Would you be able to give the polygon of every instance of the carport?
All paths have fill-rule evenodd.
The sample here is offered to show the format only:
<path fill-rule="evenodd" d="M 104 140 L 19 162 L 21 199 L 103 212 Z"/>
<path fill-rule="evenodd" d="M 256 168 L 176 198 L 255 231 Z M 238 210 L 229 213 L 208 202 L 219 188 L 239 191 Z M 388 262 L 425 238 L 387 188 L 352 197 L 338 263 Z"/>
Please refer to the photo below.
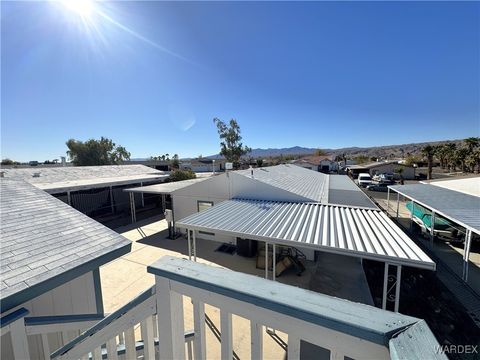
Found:
<path fill-rule="evenodd" d="M 136 223 L 136 213 L 135 198 L 135 194 L 141 194 L 142 198 L 144 193 L 152 194 L 161 195 L 162 199 L 162 211 L 165 211 L 166 207 L 166 195 L 171 195 L 175 191 L 186 187 L 206 179 L 206 178 L 197 178 L 188 180 L 172 182 L 168 182 L 164 183 L 138 187 L 126 189 L 124 191 L 129 193 L 130 199 L 130 207 L 131 213 L 132 223 Z M 172 209 L 173 207 L 173 198 L 172 200 Z"/>
<path fill-rule="evenodd" d="M 396 215 L 398 219 L 399 199 L 399 195 L 403 196 L 411 201 L 410 223 L 413 224 L 413 216 L 416 203 L 431 211 L 430 242 L 432 247 L 435 229 L 435 216 L 439 215 L 449 220 L 462 226 L 466 229 L 463 259 L 463 266 L 462 277 L 465 282 L 468 282 L 469 260 L 472 237 L 472 231 L 480 235 L 480 198 L 476 196 L 428 184 L 409 184 L 407 185 L 401 185 L 389 186 L 387 201 L 389 204 L 390 194 L 390 190 L 397 193 Z"/>
<path fill-rule="evenodd" d="M 275 280 L 275 246 L 280 245 L 311 249 L 324 252 L 380 261 L 385 263 L 382 300 L 382 308 L 387 309 L 387 297 L 394 298 L 394 310 L 398 312 L 402 266 L 408 266 L 435 271 L 435 263 L 391 220 L 384 213 L 377 209 L 308 203 L 300 203 L 256 200 L 232 199 L 223 202 L 203 211 L 189 216 L 177 222 L 177 227 L 186 229 L 189 249 L 189 258 L 196 260 L 196 232 L 202 231 L 264 242 L 266 247 L 264 264 L 268 264 L 268 246 L 273 245 L 273 269 L 272 280 Z M 395 277 L 394 285 L 388 287 L 389 277 Z M 396 267 L 396 275 L 390 275 L 389 267 Z M 265 278 L 269 277 L 268 266 L 265 266 Z"/>

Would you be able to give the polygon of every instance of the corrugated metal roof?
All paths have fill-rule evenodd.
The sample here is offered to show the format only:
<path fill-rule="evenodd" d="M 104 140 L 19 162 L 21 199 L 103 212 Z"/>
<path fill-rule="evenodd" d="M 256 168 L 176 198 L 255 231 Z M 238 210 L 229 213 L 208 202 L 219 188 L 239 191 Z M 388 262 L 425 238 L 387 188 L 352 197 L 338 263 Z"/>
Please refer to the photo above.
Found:
<path fill-rule="evenodd" d="M 72 270 L 88 264 L 96 268 L 109 260 L 99 261 L 107 255 L 119 252 L 126 253 L 130 250 L 131 244 L 129 240 L 74 209 L 61 201 L 32 185 L 20 180 L 1 179 L 0 184 L 1 239 L 0 256 L 2 263 L 0 274 L 1 278 L 2 306 L 5 299 L 40 284 L 58 277 Z"/>
<path fill-rule="evenodd" d="M 298 195 L 299 195 L 317 202 L 328 203 L 328 175 L 307 169 L 294 165 L 286 165 L 280 165 L 253 169 L 253 179 Z M 241 170 L 234 172 L 252 179 L 251 169 Z"/>
<path fill-rule="evenodd" d="M 480 197 L 475 196 L 452 190 L 428 184 L 409 184 L 407 185 L 400 185 L 390 186 L 391 189 L 419 203 L 427 208 L 435 210 L 439 214 L 451 220 L 471 229 L 480 234 Z"/>
<path fill-rule="evenodd" d="M 163 194 L 169 194 L 177 190 L 190 186 L 194 184 L 205 180 L 210 177 L 203 177 L 187 180 L 173 182 L 169 182 L 165 183 L 127 189 L 123 190 L 127 192 L 140 193 Z"/>
<path fill-rule="evenodd" d="M 385 214 L 378 210 L 362 209 L 311 203 L 294 203 L 235 199 L 225 201 L 199 213 L 194 214 L 175 223 L 177 227 L 224 233 L 229 235 L 283 244 L 289 246 L 305 247 L 323 251 L 378 260 L 396 264 L 402 264 L 420 268 L 435 269 L 435 263 L 396 225 Z"/>

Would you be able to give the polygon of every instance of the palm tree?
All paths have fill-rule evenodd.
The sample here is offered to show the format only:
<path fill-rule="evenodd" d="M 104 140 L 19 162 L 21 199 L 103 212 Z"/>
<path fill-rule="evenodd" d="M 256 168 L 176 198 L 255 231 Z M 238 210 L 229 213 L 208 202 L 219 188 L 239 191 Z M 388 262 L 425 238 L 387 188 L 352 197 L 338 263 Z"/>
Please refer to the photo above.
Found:
<path fill-rule="evenodd" d="M 432 171 L 434 152 L 434 147 L 430 145 L 426 145 L 426 146 L 422 148 L 422 154 L 427 158 L 427 162 L 428 170 L 427 178 L 429 181 L 432 177 Z"/>
<path fill-rule="evenodd" d="M 456 144 L 454 143 L 448 143 L 444 145 L 445 147 L 445 152 L 446 164 L 449 170 L 453 170 L 454 172 L 456 168 L 456 156 L 455 158 Z"/>
<path fill-rule="evenodd" d="M 479 146 L 480 146 L 480 138 L 478 137 L 471 137 L 464 139 L 464 142 L 467 146 L 468 150 L 470 153 L 474 151 L 473 150 Z"/>
<path fill-rule="evenodd" d="M 463 147 L 456 150 L 455 155 L 456 161 L 461 164 L 461 169 L 464 173 L 466 171 L 466 167 L 465 165 L 466 159 L 469 153 L 469 151 L 467 148 Z"/>

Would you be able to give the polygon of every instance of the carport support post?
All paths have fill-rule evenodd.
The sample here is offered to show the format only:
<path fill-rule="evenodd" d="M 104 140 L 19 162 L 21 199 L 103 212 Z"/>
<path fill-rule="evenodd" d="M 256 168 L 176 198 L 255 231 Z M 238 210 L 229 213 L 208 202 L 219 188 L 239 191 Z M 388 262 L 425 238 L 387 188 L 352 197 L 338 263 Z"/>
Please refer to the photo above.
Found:
<path fill-rule="evenodd" d="M 387 290 L 388 282 L 389 264 L 385 262 L 384 275 L 383 289 L 382 296 L 382 309 L 386 309 L 387 294 L 388 288 Z"/>
<path fill-rule="evenodd" d="M 72 206 L 71 199 L 71 192 L 69 191 L 67 191 L 67 201 L 68 205 Z"/>
<path fill-rule="evenodd" d="M 142 209 L 145 205 L 144 202 L 144 194 L 145 193 L 141 192 L 141 201 Z M 140 186 L 143 187 L 143 182 L 140 182 Z"/>
<path fill-rule="evenodd" d="M 188 257 L 190 261 L 191 259 L 191 244 L 190 229 L 187 228 L 187 236 L 188 252 Z"/>
<path fill-rule="evenodd" d="M 431 219 L 430 240 L 430 245 L 433 249 L 434 237 L 434 230 L 436 214 L 435 211 L 432 210 Z"/>
<path fill-rule="evenodd" d="M 165 212 L 166 208 L 166 195 L 164 194 L 161 195 L 162 207 L 162 212 Z"/>
<path fill-rule="evenodd" d="M 130 205 L 131 213 L 132 223 L 134 223 L 136 222 L 135 205 L 134 193 L 132 192 L 129 193 L 130 201 Z"/>
<path fill-rule="evenodd" d="M 413 231 L 413 216 L 414 212 L 415 204 L 413 200 L 411 200 L 411 204 L 412 204 L 411 208 L 410 221 L 410 231 Z"/>
<path fill-rule="evenodd" d="M 194 262 L 198 261 L 197 260 L 196 245 L 196 234 L 195 230 L 192 230 L 193 240 L 193 250 Z"/>
<path fill-rule="evenodd" d="M 469 265 L 469 261 L 470 249 L 471 245 L 472 231 L 467 229 L 465 245 L 464 246 L 464 259 L 463 274 L 464 274 L 463 278 L 466 283 L 468 280 Z"/>
<path fill-rule="evenodd" d="M 399 211 L 399 197 L 400 195 L 397 191 L 397 201 L 396 214 L 396 218 L 398 221 Z"/>
<path fill-rule="evenodd" d="M 110 201 L 112 215 L 114 212 L 114 208 L 113 193 L 112 186 L 110 186 L 109 190 L 110 196 Z"/>
<path fill-rule="evenodd" d="M 276 245 L 274 242 L 272 245 L 273 253 L 272 264 L 272 268 L 273 272 L 272 277 L 273 281 L 276 281 Z"/>
<path fill-rule="evenodd" d="M 401 284 L 401 273 L 402 267 L 401 265 L 397 265 L 397 275 L 396 279 L 395 298 L 395 304 L 394 311 L 397 312 L 398 312 L 399 308 L 400 290 Z"/>
<path fill-rule="evenodd" d="M 390 194 L 390 189 L 391 188 L 387 187 L 387 217 L 389 214 L 389 210 Z"/>
<path fill-rule="evenodd" d="M 268 279 L 268 242 L 265 242 L 265 279 Z"/>

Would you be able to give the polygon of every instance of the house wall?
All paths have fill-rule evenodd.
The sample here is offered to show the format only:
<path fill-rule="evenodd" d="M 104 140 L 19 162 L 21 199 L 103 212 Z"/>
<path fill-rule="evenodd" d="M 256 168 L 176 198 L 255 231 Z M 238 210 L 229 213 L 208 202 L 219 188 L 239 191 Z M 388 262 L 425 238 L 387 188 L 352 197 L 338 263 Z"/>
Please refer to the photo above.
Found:
<path fill-rule="evenodd" d="M 175 221 L 182 219 L 198 211 L 198 201 L 210 201 L 214 205 L 223 201 L 233 198 L 255 199 L 285 201 L 302 201 L 309 200 L 300 196 L 261 182 L 251 178 L 231 172 L 218 175 L 176 191 L 172 194 L 174 215 Z M 211 235 L 203 233 L 198 233 L 196 237 L 225 243 L 236 243 L 236 238 L 219 234 Z"/>
<path fill-rule="evenodd" d="M 378 165 L 374 167 L 369 169 L 370 175 L 372 176 L 378 173 L 378 174 L 383 173 L 393 173 L 395 176 L 395 178 L 399 179 L 400 175 L 396 173 L 397 169 L 400 167 L 404 168 L 403 169 L 403 173 L 402 174 L 403 178 L 407 180 L 411 180 L 415 178 L 415 170 L 413 167 L 398 165 L 400 164 L 389 163 L 385 163 L 387 164 Z"/>
<path fill-rule="evenodd" d="M 94 277 L 98 276 L 93 272 L 89 272 L 78 277 L 58 287 L 46 292 L 35 298 L 17 306 L 2 314 L 4 316 L 20 308 L 26 308 L 29 312 L 28 317 L 59 315 L 88 314 L 103 313 L 103 305 L 101 305 L 101 289 L 99 289 L 100 282 Z M 37 359 L 43 359 L 43 349 L 40 335 L 28 336 L 30 356 L 32 360 Z M 5 334 L 1 339 L 1 359 L 12 359 L 13 357 L 10 334 Z M 63 345 L 64 342 L 61 334 L 51 334 L 49 337 L 49 344 L 52 351 Z"/>

